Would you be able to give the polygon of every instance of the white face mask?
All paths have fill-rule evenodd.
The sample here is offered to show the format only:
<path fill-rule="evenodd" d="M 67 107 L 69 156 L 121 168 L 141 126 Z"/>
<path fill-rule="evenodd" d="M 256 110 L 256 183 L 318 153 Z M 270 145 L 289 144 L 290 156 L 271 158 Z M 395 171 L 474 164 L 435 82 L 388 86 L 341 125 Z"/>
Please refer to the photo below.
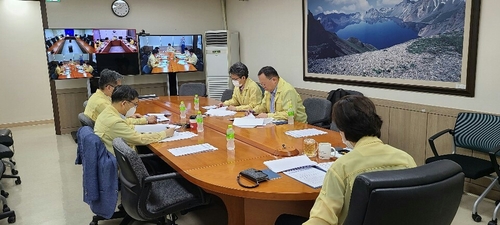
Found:
<path fill-rule="evenodd" d="M 134 107 L 130 108 L 126 113 L 125 117 L 129 117 L 135 114 L 136 110 L 136 109 L 135 105 Z"/>
<path fill-rule="evenodd" d="M 345 139 L 344 132 L 340 132 L 341 137 L 342 141 L 346 146 L 348 148 L 353 149 L 354 147 L 351 142 Z"/>
<path fill-rule="evenodd" d="M 238 80 L 232 80 L 233 85 L 236 87 L 240 87 L 241 85 Z"/>

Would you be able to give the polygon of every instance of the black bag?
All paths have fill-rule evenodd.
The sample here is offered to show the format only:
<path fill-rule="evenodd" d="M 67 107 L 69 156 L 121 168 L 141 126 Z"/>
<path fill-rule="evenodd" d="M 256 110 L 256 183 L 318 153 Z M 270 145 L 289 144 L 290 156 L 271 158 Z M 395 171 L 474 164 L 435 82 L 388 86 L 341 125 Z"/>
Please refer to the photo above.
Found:
<path fill-rule="evenodd" d="M 268 180 L 268 175 L 259 170 L 253 169 L 255 168 L 249 168 L 251 169 L 247 169 L 240 172 L 237 178 L 237 181 L 240 186 L 247 188 L 254 188 L 260 185 L 258 184 L 267 180 Z M 256 183 L 254 184 L 256 185 L 250 186 L 245 185 L 240 182 L 240 177 L 242 176 Z"/>

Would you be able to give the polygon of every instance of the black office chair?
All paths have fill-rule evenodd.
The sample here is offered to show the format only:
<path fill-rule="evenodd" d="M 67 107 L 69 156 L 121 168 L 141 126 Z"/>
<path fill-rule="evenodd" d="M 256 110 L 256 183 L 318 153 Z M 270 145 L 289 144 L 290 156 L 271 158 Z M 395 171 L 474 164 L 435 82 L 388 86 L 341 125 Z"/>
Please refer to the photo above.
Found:
<path fill-rule="evenodd" d="M 185 83 L 181 85 L 179 91 L 179 96 L 193 96 L 197 94 L 198 96 L 202 97 L 206 96 L 206 85 L 203 83 Z"/>
<path fill-rule="evenodd" d="M 94 121 L 83 113 L 79 113 L 78 116 L 78 118 L 82 126 L 88 126 L 92 128 L 94 128 Z"/>
<path fill-rule="evenodd" d="M 358 175 L 355 179 L 351 196 L 349 210 L 344 225 L 402 225 L 449 225 L 455 216 L 461 200 L 464 184 L 464 175 L 460 166 L 455 162 L 448 160 L 442 160 L 414 168 L 399 170 L 382 171 L 366 173 Z"/>
<path fill-rule="evenodd" d="M 174 213 L 194 208 L 194 207 L 207 204 L 206 196 L 201 189 L 189 183 L 181 177 L 180 173 L 170 173 L 151 176 L 147 171 L 141 159 L 149 155 L 141 155 L 141 157 L 120 138 L 116 138 L 113 142 L 113 146 L 117 159 L 120 172 L 121 192 L 122 205 L 129 216 L 138 221 L 154 221 L 160 225 L 165 224 L 166 216 L 170 214 L 174 225 L 176 217 Z"/>
<path fill-rule="evenodd" d="M 493 164 L 493 167 L 498 178 L 499 176 L 500 178 L 500 165 L 498 164 L 497 157 L 500 153 L 500 146 L 497 146 L 494 150 L 489 153 L 490 159 Z M 496 206 L 493 213 L 492 220 L 487 224 L 490 225 L 497 225 L 497 215 L 500 209 L 500 201 L 498 200 L 495 202 Z M 500 184 L 500 180 L 497 180 L 499 184 Z"/>
<path fill-rule="evenodd" d="M 7 218 L 8 220 L 8 224 L 13 223 L 16 221 L 16 217 L 15 212 L 8 207 L 6 198 L 8 195 L 9 194 L 2 189 L 2 195 L 0 195 L 0 202 L 1 200 L 3 204 L 2 207 L 2 212 L 0 212 L 0 219 L 4 219 Z M 2 176 L 2 178 L 5 171 L 5 169 L 6 169 L 4 164 L 1 160 L 0 162 L 0 172 Z M 2 146 L 1 144 L 0 147 Z"/>
<path fill-rule="evenodd" d="M 2 144 L 0 144 L 0 158 L 3 159 L 8 158 L 12 158 L 14 154 L 14 152 L 8 147 Z M 17 185 L 21 184 L 21 181 L 20 176 L 16 175 L 19 172 L 16 170 L 12 168 L 14 167 L 11 167 L 12 171 L 12 175 L 9 175 L 2 173 L 2 178 L 11 178 L 16 179 L 15 184 Z M 1 164 L 4 165 L 5 163 L 9 163 L 8 161 L 2 160 L 1 159 Z"/>
<path fill-rule="evenodd" d="M 223 102 L 232 98 L 233 93 L 233 89 L 226 89 L 223 93 L 221 97 L 221 102 Z"/>
<path fill-rule="evenodd" d="M 316 126 L 322 127 L 328 129 L 330 126 L 331 120 L 332 106 L 331 102 L 325 99 L 319 98 L 306 98 L 303 102 L 307 116 L 307 123 Z"/>
<path fill-rule="evenodd" d="M 474 221 L 479 222 L 482 218 L 477 212 L 477 208 L 479 204 L 493 187 L 499 178 L 491 175 L 495 171 L 491 161 L 466 155 L 456 154 L 456 147 L 465 148 L 474 151 L 482 152 L 487 154 L 492 151 L 495 147 L 500 145 L 500 116 L 477 113 L 459 113 L 457 117 L 454 129 L 446 129 L 437 133 L 429 138 L 429 143 L 434 156 L 426 159 L 426 163 L 444 159 L 449 159 L 459 164 L 462 168 L 466 178 L 476 179 L 486 177 L 493 180 L 490 184 L 474 203 L 472 211 L 472 217 Z M 452 134 L 454 146 L 451 154 L 447 154 L 439 155 L 433 140 L 447 133 Z"/>

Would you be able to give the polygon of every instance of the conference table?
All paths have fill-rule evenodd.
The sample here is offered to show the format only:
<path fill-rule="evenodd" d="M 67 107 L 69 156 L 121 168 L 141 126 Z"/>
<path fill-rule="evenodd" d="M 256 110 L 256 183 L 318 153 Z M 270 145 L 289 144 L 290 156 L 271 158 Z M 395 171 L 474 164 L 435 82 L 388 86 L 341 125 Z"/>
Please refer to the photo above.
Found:
<path fill-rule="evenodd" d="M 186 59 L 185 55 L 181 54 L 177 52 L 172 52 L 160 51 L 158 55 L 159 61 L 159 66 L 153 68 L 151 72 L 151 73 L 155 74 L 156 73 L 167 73 L 188 72 L 192 72 L 197 71 L 196 67 L 193 64 L 187 63 L 187 59 Z"/>
<path fill-rule="evenodd" d="M 53 52 L 53 54 L 61 54 L 63 47 L 64 49 L 64 44 L 66 40 L 75 40 L 82 51 L 84 53 L 86 53 L 93 54 L 95 51 L 94 47 L 91 46 L 84 41 L 79 38 L 73 37 L 66 37 L 62 38 L 56 42 L 49 48 L 48 47 L 47 52 Z"/>
<path fill-rule="evenodd" d="M 91 78 L 93 77 L 91 73 L 85 71 L 84 66 L 73 63 L 67 63 L 67 62 L 63 64 L 63 68 L 64 70 L 62 75 L 60 74 L 59 73 L 58 79 L 65 79 L 84 78 Z"/>
<path fill-rule="evenodd" d="M 320 190 L 312 188 L 280 173 L 280 178 L 261 183 L 257 188 L 250 189 L 239 186 L 236 179 L 240 171 L 250 168 L 261 169 L 267 169 L 263 162 L 295 155 L 302 152 L 302 145 L 304 138 L 294 138 L 285 134 L 284 131 L 310 128 L 314 128 L 328 132 L 328 134 L 310 137 L 319 142 L 328 142 L 335 146 L 344 146 L 341 141 L 340 135 L 336 132 L 298 122 L 292 125 L 270 125 L 254 128 L 244 128 L 234 127 L 235 133 L 235 150 L 226 150 L 226 133 L 227 125 L 232 124 L 232 118 L 244 116 L 241 111 L 234 116 L 222 117 L 204 117 L 204 131 L 199 133 L 195 130 L 185 129 L 199 135 L 193 138 L 170 142 L 149 144 L 150 149 L 168 164 L 179 172 L 184 178 L 208 192 L 221 198 L 225 205 L 228 215 L 228 224 L 232 225 L 251 224 L 273 224 L 277 217 L 284 213 L 307 216 Z M 137 110 L 140 114 L 153 113 L 159 113 L 170 114 L 171 123 L 187 123 L 186 119 L 181 119 L 179 107 L 181 100 L 185 103 L 188 116 L 196 113 L 192 96 L 165 96 L 150 100 L 141 100 Z M 168 150 L 172 148 L 199 144 L 208 143 L 217 148 L 218 150 L 193 154 L 184 156 L 174 156 Z M 206 98 L 200 98 L 200 111 L 205 112 L 202 106 L 215 105 L 220 101 Z M 242 177 L 242 184 L 251 185 L 246 179 Z"/>
<path fill-rule="evenodd" d="M 124 53 L 133 53 L 137 52 L 137 48 L 135 45 L 131 44 L 126 40 L 120 39 L 116 40 L 107 40 L 101 43 L 99 47 L 97 48 L 96 53 L 100 54 L 111 53 L 110 51 L 111 47 L 115 46 L 119 46 L 123 49 Z"/>

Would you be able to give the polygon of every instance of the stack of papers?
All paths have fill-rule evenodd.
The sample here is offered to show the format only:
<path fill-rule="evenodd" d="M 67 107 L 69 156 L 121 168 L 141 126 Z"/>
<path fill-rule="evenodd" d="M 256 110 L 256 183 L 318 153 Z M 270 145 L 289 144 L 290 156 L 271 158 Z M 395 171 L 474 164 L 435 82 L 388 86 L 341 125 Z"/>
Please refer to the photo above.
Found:
<path fill-rule="evenodd" d="M 207 110 L 205 114 L 212 116 L 230 116 L 236 114 L 236 112 L 228 110 L 227 111 L 227 107 L 219 107 L 221 108 L 209 109 Z"/>
<path fill-rule="evenodd" d="M 285 134 L 286 134 L 293 137 L 298 138 L 312 136 L 327 134 L 327 132 L 312 128 L 308 129 L 296 130 L 286 131 Z"/>
<path fill-rule="evenodd" d="M 217 150 L 217 148 L 207 143 L 205 143 L 203 144 L 195 145 L 176 148 L 175 148 L 168 150 L 171 153 L 175 156 L 182 156 L 192 154 L 209 151 Z"/>
<path fill-rule="evenodd" d="M 250 114 L 244 117 L 234 119 L 233 126 L 237 126 L 243 128 L 253 128 L 257 126 L 262 126 L 272 122 L 273 120 L 273 118 L 254 118 L 256 117 L 252 114 Z"/>
<path fill-rule="evenodd" d="M 326 173 L 326 172 L 317 169 L 313 167 L 309 167 L 307 168 L 301 168 L 284 172 L 284 173 L 292 178 L 309 186 L 312 188 L 318 188 L 322 186 Z"/>
<path fill-rule="evenodd" d="M 191 132 L 187 131 L 188 132 L 174 132 L 174 135 L 172 137 L 166 138 L 162 140 L 158 141 L 161 142 L 167 142 L 180 140 L 187 139 L 197 136 L 198 135 Z"/>

